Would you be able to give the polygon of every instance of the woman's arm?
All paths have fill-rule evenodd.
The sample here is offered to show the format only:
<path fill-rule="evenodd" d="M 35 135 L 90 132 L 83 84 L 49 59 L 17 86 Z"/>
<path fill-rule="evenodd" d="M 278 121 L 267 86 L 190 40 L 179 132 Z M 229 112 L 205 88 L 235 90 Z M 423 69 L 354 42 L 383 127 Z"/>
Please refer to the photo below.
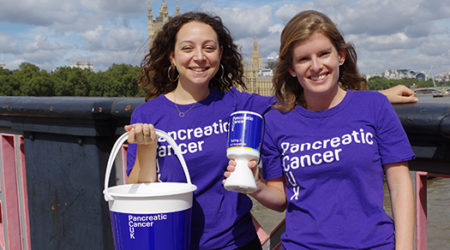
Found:
<path fill-rule="evenodd" d="M 416 102 L 419 100 L 418 99 L 415 95 L 414 91 L 413 91 L 409 88 L 403 85 L 397 85 L 395 86 L 385 90 L 380 90 L 379 92 L 383 94 L 388 98 L 391 103 L 407 103 Z"/>
<path fill-rule="evenodd" d="M 414 216 L 414 202 L 413 189 L 407 162 L 400 162 L 398 163 L 386 164 L 385 167 L 387 182 L 391 199 L 392 211 L 395 228 L 395 234 L 396 250 L 404 250 L 402 249 L 412 250 L 413 248 L 415 219 Z"/>
<path fill-rule="evenodd" d="M 256 182 L 257 186 L 257 190 L 249 195 L 256 199 L 259 202 L 266 207 L 280 212 L 284 211 L 286 208 L 286 197 L 284 187 L 284 177 L 272 179 L 263 181 L 261 179 Z"/>
<path fill-rule="evenodd" d="M 140 183 L 153 182 L 157 181 L 156 160 L 157 136 L 153 125 L 149 124 L 134 124 L 125 126 L 125 130 L 129 132 L 128 139 L 128 143 L 134 143 L 138 144 L 137 148 L 136 157 L 135 163 L 128 177 L 127 183 Z"/>

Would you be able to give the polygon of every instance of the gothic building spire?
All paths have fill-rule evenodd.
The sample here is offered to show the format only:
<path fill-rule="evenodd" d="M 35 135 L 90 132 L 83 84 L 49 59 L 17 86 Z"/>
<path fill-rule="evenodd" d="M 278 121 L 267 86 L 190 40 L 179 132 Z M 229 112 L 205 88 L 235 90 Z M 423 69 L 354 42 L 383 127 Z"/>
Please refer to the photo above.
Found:
<path fill-rule="evenodd" d="M 253 48 L 253 52 L 258 52 L 259 54 L 258 43 L 257 45 L 256 33 L 254 36 Z"/>
<path fill-rule="evenodd" d="M 147 16 L 148 22 L 148 37 L 150 48 L 152 43 L 153 39 L 162 27 L 165 24 L 170 20 L 167 2 L 166 0 L 163 0 L 161 6 L 159 13 L 159 15 L 154 18 L 153 17 L 151 4 L 151 0 L 148 0 L 148 12 Z M 180 14 L 179 0 L 177 0 L 176 15 Z"/>
<path fill-rule="evenodd" d="M 160 10 L 160 15 L 163 19 L 163 23 L 169 22 L 168 21 L 169 19 L 168 8 L 166 0 L 164 0 L 162 4 L 162 6 Z"/>
<path fill-rule="evenodd" d="M 149 22 L 153 22 L 152 9 L 151 4 L 151 0 L 148 0 L 148 6 L 147 10 L 148 14 L 147 19 L 148 17 Z"/>
<path fill-rule="evenodd" d="M 180 15 L 180 11 L 179 0 L 177 0 L 176 10 L 176 14 L 174 15 Z"/>
<path fill-rule="evenodd" d="M 147 20 L 149 43 L 149 47 L 151 47 L 151 45 L 153 34 L 154 32 L 152 28 L 153 26 L 153 17 L 152 13 L 151 0 L 148 0 L 147 16 Z"/>
<path fill-rule="evenodd" d="M 253 49 L 250 60 L 251 67 L 252 69 L 258 71 L 256 70 L 262 69 L 262 57 L 259 51 L 258 45 L 256 37 L 256 33 L 254 36 Z"/>

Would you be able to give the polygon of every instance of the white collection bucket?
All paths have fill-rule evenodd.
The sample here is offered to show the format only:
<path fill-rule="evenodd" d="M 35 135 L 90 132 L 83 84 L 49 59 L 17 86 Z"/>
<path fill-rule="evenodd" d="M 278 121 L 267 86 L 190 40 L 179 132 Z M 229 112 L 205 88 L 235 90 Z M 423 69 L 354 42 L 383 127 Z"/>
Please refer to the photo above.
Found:
<path fill-rule="evenodd" d="M 166 182 L 166 183 L 161 182 L 134 184 L 121 185 L 109 187 L 109 179 L 114 161 L 122 145 L 127 139 L 129 133 L 124 133 L 115 143 L 109 157 L 105 176 L 104 189 L 104 198 L 109 204 L 110 215 L 114 241 L 115 250 L 149 249 L 162 250 L 172 249 L 180 250 L 189 249 L 190 239 L 190 233 L 191 213 L 193 192 L 197 187 L 191 183 L 190 176 L 184 159 L 178 146 L 172 138 L 166 133 L 160 130 L 156 129 L 156 134 L 160 137 L 164 138 L 172 147 L 180 162 L 186 177 L 187 183 Z"/>

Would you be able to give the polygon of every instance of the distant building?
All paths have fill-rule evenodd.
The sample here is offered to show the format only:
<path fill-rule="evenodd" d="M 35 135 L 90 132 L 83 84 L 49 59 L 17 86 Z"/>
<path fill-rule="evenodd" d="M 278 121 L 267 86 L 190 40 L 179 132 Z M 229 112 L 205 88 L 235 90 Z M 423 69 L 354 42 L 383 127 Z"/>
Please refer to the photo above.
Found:
<path fill-rule="evenodd" d="M 252 53 L 250 58 L 250 62 L 248 65 L 245 61 L 243 62 L 244 68 L 244 81 L 247 87 L 247 91 L 251 93 L 256 93 L 264 96 L 268 96 L 272 95 L 272 78 L 273 74 L 272 69 L 263 69 L 263 61 L 259 49 L 257 41 L 256 36 L 254 36 L 253 48 Z"/>
<path fill-rule="evenodd" d="M 153 39 L 156 35 L 161 29 L 164 24 L 168 22 L 171 18 L 170 16 L 169 18 L 168 7 L 166 1 L 164 0 L 161 7 L 159 14 L 159 16 L 154 19 L 153 16 L 151 4 L 151 0 L 149 0 L 148 3 L 148 13 L 147 15 L 148 27 L 149 47 L 150 49 Z M 175 15 L 179 15 L 180 13 L 179 1 L 177 0 L 176 13 Z"/>
<path fill-rule="evenodd" d="M 450 81 L 450 72 L 446 72 L 439 74 L 434 77 L 435 80 L 438 81 L 446 82 Z"/>
<path fill-rule="evenodd" d="M 399 79 L 410 78 L 414 78 L 418 80 L 425 80 L 430 78 L 424 73 L 418 72 L 406 69 L 402 69 L 394 70 L 389 69 L 385 71 L 381 76 L 388 79 Z"/>
<path fill-rule="evenodd" d="M 69 67 L 72 68 L 77 68 L 84 69 L 93 70 L 93 63 L 90 61 L 72 60 L 71 59 Z"/>
<path fill-rule="evenodd" d="M 384 77 L 380 74 L 361 74 L 364 78 L 365 76 L 365 78 L 367 82 L 370 78 L 378 76 L 380 77 Z"/>
<path fill-rule="evenodd" d="M 4 69 L 6 66 L 6 64 L 2 62 L 0 62 L 0 68 Z"/>

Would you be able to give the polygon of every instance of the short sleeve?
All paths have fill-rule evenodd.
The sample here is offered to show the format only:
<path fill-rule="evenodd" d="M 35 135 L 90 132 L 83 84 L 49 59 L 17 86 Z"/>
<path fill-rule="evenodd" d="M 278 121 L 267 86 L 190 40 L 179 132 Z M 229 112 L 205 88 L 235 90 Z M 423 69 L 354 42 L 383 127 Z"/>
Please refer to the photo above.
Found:
<path fill-rule="evenodd" d="M 255 112 L 263 115 L 263 114 L 269 110 L 271 106 L 275 103 L 275 101 L 274 97 L 264 96 L 263 96 L 256 94 L 252 94 L 245 92 L 241 92 L 234 88 L 231 90 L 233 95 L 235 95 L 235 100 L 237 100 L 236 106 L 236 110 L 246 110 Z"/>
<path fill-rule="evenodd" d="M 377 137 L 382 164 L 386 164 L 412 160 L 415 156 L 412 150 L 409 140 L 395 111 L 391 104 L 385 96 L 382 96 L 381 104 L 377 108 L 376 116 L 377 127 L 376 129 L 377 133 L 376 137 Z"/>
<path fill-rule="evenodd" d="M 269 120 L 269 123 L 267 123 L 268 120 L 266 116 L 266 123 L 261 152 L 261 156 L 263 167 L 262 165 L 264 179 L 272 179 L 282 177 L 282 162 L 281 158 L 282 156 L 278 149 L 276 141 L 272 138 L 275 134 Z"/>

